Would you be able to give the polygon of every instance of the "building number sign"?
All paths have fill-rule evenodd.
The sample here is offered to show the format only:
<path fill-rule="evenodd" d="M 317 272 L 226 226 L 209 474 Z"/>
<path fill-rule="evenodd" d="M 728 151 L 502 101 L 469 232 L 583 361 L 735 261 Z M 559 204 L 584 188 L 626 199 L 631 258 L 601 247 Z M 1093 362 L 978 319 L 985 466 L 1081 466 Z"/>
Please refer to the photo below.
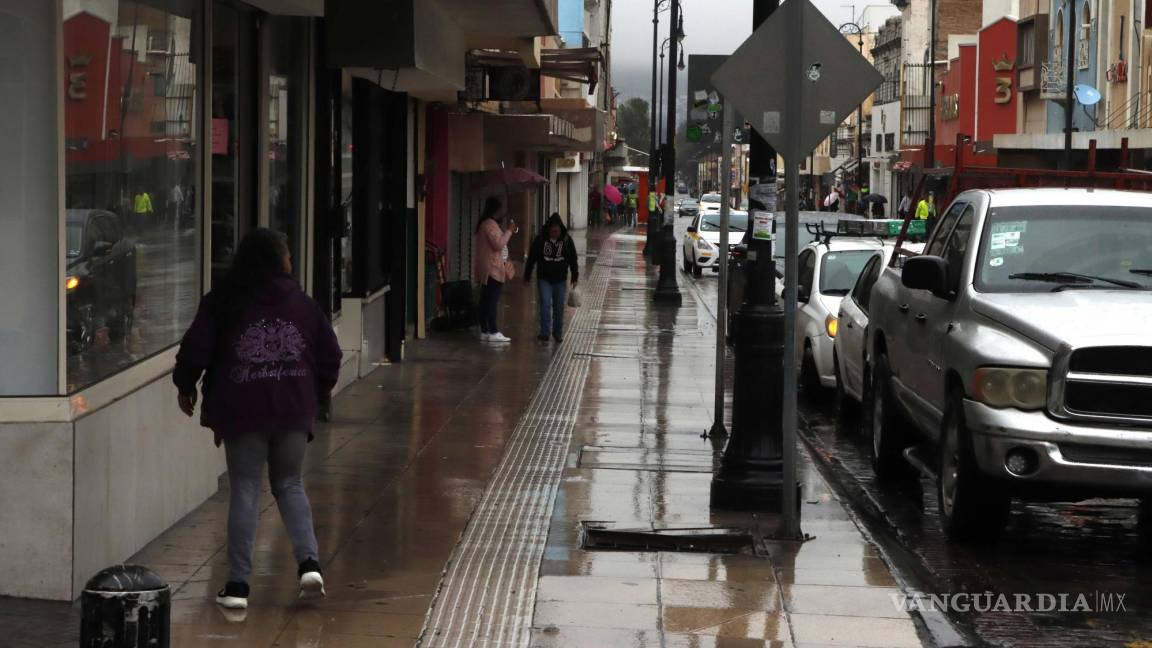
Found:
<path fill-rule="evenodd" d="M 85 55 L 77 55 L 68 57 L 69 68 L 68 77 L 68 88 L 67 93 L 70 100 L 77 101 L 84 101 L 87 97 L 88 74 L 86 70 L 91 61 L 91 56 Z"/>
<path fill-rule="evenodd" d="M 1011 61 L 1005 53 L 1001 59 L 993 61 L 993 67 L 996 74 L 996 90 L 994 96 L 994 103 L 1001 105 L 1005 105 L 1011 103 L 1013 92 L 1013 83 L 1014 79 L 1012 75 L 1015 65 L 1014 61 Z M 1002 73 L 1008 73 L 1006 76 Z"/>

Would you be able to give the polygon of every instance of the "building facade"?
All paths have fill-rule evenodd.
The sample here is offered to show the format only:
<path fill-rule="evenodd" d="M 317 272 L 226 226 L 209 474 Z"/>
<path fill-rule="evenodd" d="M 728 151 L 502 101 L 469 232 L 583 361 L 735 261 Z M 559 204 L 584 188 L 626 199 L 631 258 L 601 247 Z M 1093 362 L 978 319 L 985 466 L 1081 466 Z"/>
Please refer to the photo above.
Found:
<path fill-rule="evenodd" d="M 0 483 L 9 496 L 0 501 L 0 544 L 20 558 L 1 569 L 0 595 L 69 600 L 98 569 L 125 559 L 216 492 L 225 462 L 208 433 L 178 411 L 170 377 L 178 344 L 202 297 L 225 272 L 239 240 L 254 227 L 272 227 L 288 234 L 297 279 L 331 316 L 345 355 L 338 389 L 390 362 L 403 362 L 406 347 L 424 337 L 444 306 L 439 286 L 452 276 L 467 279 L 475 210 L 488 189 L 474 183 L 482 173 L 512 166 L 547 171 L 554 160 L 593 157 L 604 150 L 608 81 L 604 53 L 611 0 L 583 2 L 587 41 L 570 53 L 560 47 L 557 0 L 509 0 L 496 12 L 480 4 L 440 0 L 67 0 L 2 0 L 0 87 L 20 102 L 0 102 L 0 113 L 14 134 L 0 145 L 0 287 L 12 307 L 0 314 Z M 535 224 L 559 207 L 555 173 L 541 173 L 552 181 L 536 190 L 508 196 L 509 210 L 526 227 L 511 248 L 521 257 Z M 582 84 L 581 97 L 565 98 L 557 80 Z"/>

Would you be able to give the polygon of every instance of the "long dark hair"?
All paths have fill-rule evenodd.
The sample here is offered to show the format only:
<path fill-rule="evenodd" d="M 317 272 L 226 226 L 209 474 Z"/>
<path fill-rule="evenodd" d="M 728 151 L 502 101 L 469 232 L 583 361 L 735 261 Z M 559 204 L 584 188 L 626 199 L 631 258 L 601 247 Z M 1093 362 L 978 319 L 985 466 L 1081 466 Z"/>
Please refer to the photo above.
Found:
<path fill-rule="evenodd" d="M 275 279 L 285 276 L 284 257 L 289 252 L 287 235 L 267 228 L 257 228 L 245 235 L 238 247 L 231 264 L 221 284 L 213 290 L 215 311 L 222 329 L 226 330 L 238 320 L 250 304 L 264 294 Z"/>
<path fill-rule="evenodd" d="M 480 219 L 477 224 L 476 229 L 478 233 L 486 220 L 493 219 L 500 210 L 502 205 L 501 201 L 496 197 L 490 196 L 485 201 L 484 207 L 482 211 Z"/>

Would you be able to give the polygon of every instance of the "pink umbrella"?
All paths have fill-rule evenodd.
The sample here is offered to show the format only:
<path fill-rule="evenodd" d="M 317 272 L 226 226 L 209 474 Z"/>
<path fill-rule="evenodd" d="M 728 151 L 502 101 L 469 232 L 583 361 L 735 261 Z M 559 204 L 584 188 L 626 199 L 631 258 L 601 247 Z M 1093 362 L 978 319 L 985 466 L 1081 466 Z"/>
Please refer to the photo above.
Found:
<path fill-rule="evenodd" d="M 547 184 L 548 180 L 542 176 L 524 168 L 502 168 L 484 172 L 471 184 L 472 191 L 483 191 L 489 189 L 502 188 L 508 193 L 516 192 L 535 188 L 537 186 Z"/>
<path fill-rule="evenodd" d="M 603 195 L 608 201 L 614 205 L 619 205 L 622 201 L 622 196 L 618 188 L 613 185 L 609 184 L 604 187 Z"/>

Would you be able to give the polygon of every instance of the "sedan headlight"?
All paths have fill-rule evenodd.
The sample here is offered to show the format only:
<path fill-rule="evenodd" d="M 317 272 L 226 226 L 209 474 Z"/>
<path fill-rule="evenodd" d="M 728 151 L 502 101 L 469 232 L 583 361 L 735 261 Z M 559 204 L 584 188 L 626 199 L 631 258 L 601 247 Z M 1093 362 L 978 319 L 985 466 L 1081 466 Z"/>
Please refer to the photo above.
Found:
<path fill-rule="evenodd" d="M 975 400 L 996 408 L 1014 408 L 1024 410 L 1036 410 L 1044 408 L 1047 400 L 1048 370 L 994 367 L 981 367 L 974 373 L 972 389 Z"/>
<path fill-rule="evenodd" d="M 698 250 L 708 250 L 712 249 L 712 245 L 706 240 L 702 238 L 697 238 L 695 244 Z"/>

